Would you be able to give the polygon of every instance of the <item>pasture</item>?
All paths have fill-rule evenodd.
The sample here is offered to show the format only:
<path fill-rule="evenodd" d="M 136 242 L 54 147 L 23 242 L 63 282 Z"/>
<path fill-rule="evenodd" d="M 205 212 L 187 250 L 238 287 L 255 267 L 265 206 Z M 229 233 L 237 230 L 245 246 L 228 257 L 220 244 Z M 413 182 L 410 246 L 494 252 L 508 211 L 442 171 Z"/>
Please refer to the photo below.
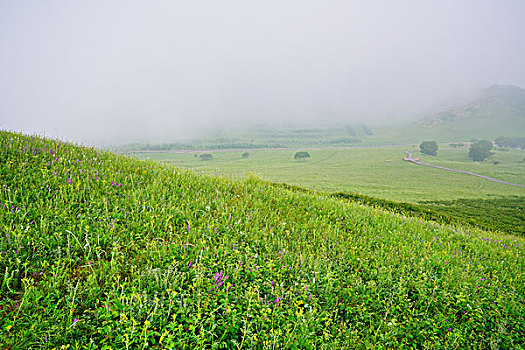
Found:
<path fill-rule="evenodd" d="M 287 184 L 325 192 L 350 192 L 400 202 L 418 203 L 426 201 L 487 198 L 507 196 L 525 196 L 525 187 L 518 187 L 495 183 L 469 175 L 454 173 L 415 165 L 402 161 L 406 149 L 418 149 L 412 145 L 405 147 L 388 147 L 345 149 L 314 149 L 308 150 L 312 158 L 301 160 L 293 160 L 294 149 L 279 150 L 235 151 L 214 151 L 212 161 L 203 161 L 195 156 L 203 152 L 194 151 L 189 152 L 141 153 L 134 154 L 140 159 L 150 159 L 169 163 L 180 167 L 196 169 L 211 174 L 235 178 L 255 174 L 270 182 Z M 456 169 L 474 172 L 504 181 L 525 184 L 525 151 L 516 150 L 498 151 L 485 162 L 475 163 L 467 158 L 468 148 L 439 150 L 436 157 L 422 155 L 415 153 L 423 162 Z M 244 152 L 250 153 L 248 158 L 241 157 Z M 499 164 L 492 163 L 499 160 Z"/>

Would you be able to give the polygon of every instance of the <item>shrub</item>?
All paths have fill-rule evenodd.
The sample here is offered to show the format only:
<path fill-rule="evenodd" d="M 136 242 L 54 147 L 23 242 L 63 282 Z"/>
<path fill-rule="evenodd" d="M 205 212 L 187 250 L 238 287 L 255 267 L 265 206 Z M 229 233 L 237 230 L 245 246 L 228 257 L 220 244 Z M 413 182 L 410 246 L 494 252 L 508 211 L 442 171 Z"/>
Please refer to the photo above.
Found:
<path fill-rule="evenodd" d="M 206 161 L 212 160 L 213 159 L 213 155 L 208 153 L 203 154 L 199 155 L 200 159 Z"/>
<path fill-rule="evenodd" d="M 450 143 L 449 146 L 455 148 L 459 148 L 464 146 L 464 144 L 462 143 Z"/>
<path fill-rule="evenodd" d="M 308 152 L 304 151 L 299 151 L 301 152 L 296 152 L 294 156 L 294 159 L 303 159 L 310 158 L 310 154 Z"/>
<path fill-rule="evenodd" d="M 242 154 L 242 158 L 248 158 L 249 157 L 249 153 L 247 152 L 246 152 Z"/>

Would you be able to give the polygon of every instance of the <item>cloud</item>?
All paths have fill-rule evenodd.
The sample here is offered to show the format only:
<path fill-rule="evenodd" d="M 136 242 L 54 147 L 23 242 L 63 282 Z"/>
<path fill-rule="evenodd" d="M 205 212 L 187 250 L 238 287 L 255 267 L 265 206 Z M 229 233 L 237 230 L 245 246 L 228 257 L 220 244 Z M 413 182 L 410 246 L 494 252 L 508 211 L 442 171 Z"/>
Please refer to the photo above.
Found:
<path fill-rule="evenodd" d="M 410 116 L 446 105 L 494 83 L 525 85 L 525 45 L 522 39 L 525 27 L 520 15 L 525 9 L 523 1 L 442 1 L 431 4 L 418 1 L 375 1 L 366 3 L 354 1 L 268 1 L 257 3 L 242 1 L 152 1 L 147 3 L 135 1 L 46 2 L 32 1 L 25 2 L 5 1 L 0 6 L 0 127 L 40 132 L 77 140 L 106 140 L 148 138 L 185 139 L 206 128 L 245 122 L 344 121 L 364 119 L 377 122 Z"/>

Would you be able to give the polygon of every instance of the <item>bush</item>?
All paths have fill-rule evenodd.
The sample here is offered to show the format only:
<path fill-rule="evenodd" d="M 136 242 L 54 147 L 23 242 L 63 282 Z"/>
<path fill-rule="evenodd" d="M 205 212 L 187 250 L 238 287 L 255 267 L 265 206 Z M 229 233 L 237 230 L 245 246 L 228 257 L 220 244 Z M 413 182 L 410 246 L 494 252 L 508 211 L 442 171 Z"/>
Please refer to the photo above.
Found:
<path fill-rule="evenodd" d="M 246 152 L 242 154 L 242 158 L 248 158 L 249 157 L 249 153 L 247 152 Z"/>
<path fill-rule="evenodd" d="M 310 158 L 310 154 L 308 152 L 304 151 L 302 151 L 295 153 L 294 158 L 295 159 L 303 159 Z"/>
<path fill-rule="evenodd" d="M 471 144 L 470 148 L 469 149 L 468 157 L 474 160 L 475 161 L 482 161 L 484 160 L 493 154 L 494 153 L 490 152 L 493 147 L 493 143 L 487 140 L 482 140 Z"/>
<path fill-rule="evenodd" d="M 208 153 L 203 154 L 199 155 L 200 159 L 206 161 L 212 160 L 213 159 L 213 155 Z"/>
<path fill-rule="evenodd" d="M 436 141 L 423 141 L 420 145 L 420 147 L 421 153 L 434 156 L 437 155 L 438 145 Z"/>
<path fill-rule="evenodd" d="M 525 137 L 506 137 L 500 136 L 495 139 L 495 144 L 502 147 L 515 148 L 525 149 Z"/>
<path fill-rule="evenodd" d="M 449 146 L 455 148 L 459 148 L 464 146 L 464 144 L 462 143 L 450 143 Z"/>

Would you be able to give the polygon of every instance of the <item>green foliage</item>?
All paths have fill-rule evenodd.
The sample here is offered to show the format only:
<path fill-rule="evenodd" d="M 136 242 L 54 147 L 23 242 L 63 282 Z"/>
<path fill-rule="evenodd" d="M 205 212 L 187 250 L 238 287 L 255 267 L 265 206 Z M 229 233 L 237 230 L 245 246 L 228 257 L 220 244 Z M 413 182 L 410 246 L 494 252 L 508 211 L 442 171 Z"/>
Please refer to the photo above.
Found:
<path fill-rule="evenodd" d="M 294 159 L 303 159 L 310 158 L 310 154 L 308 152 L 304 151 L 299 151 L 294 154 Z"/>
<path fill-rule="evenodd" d="M 516 235 L 525 236 L 525 227 L 523 224 L 525 221 L 525 197 L 513 196 L 506 196 L 487 199 L 461 199 L 450 201 L 432 201 L 420 203 L 420 207 L 440 215 L 448 217 L 456 222 L 468 224 L 488 230 L 499 231 Z"/>
<path fill-rule="evenodd" d="M 362 141 L 358 138 L 354 137 L 340 137 L 330 141 L 330 144 L 336 145 L 343 144 L 352 144 L 359 143 Z"/>
<path fill-rule="evenodd" d="M 482 161 L 484 160 L 493 154 L 491 151 L 493 147 L 493 143 L 487 140 L 481 140 L 473 143 L 471 145 L 469 149 L 468 157 L 475 161 Z"/>
<path fill-rule="evenodd" d="M 367 126 L 364 124 L 361 125 L 361 126 L 364 133 L 369 136 L 373 135 L 373 131 Z"/>
<path fill-rule="evenodd" d="M 525 149 L 525 137 L 506 137 L 500 136 L 495 139 L 495 144 L 502 147 L 515 148 Z"/>
<path fill-rule="evenodd" d="M 450 143 L 449 146 L 455 148 L 460 148 L 464 146 L 464 144 L 462 143 Z"/>
<path fill-rule="evenodd" d="M 438 222 L 444 224 L 454 224 L 470 225 L 488 230 L 498 231 L 523 236 L 525 236 L 525 227 L 522 225 L 525 220 L 525 197 L 510 196 L 493 199 L 462 199 L 450 201 L 426 201 L 419 204 L 405 203 L 400 203 L 353 193 L 336 193 L 331 195 L 338 198 L 342 198 L 366 205 L 385 209 L 399 214 L 421 218 L 425 220 Z"/>
<path fill-rule="evenodd" d="M 246 152 L 242 154 L 242 158 L 248 158 L 249 157 L 249 153 L 247 152 Z"/>
<path fill-rule="evenodd" d="M 435 156 L 437 155 L 438 145 L 436 141 L 423 141 L 420 145 L 421 154 L 422 153 L 429 155 Z"/>
<path fill-rule="evenodd" d="M 290 150 L 258 151 L 256 157 L 242 159 L 240 151 L 214 153 L 214 162 L 202 162 L 195 158 L 192 153 L 138 153 L 137 156 L 143 159 L 153 159 L 174 164 L 180 167 L 197 169 L 208 173 L 236 178 L 247 174 L 254 173 L 271 182 L 283 182 L 305 188 L 319 190 L 326 192 L 353 192 L 397 202 L 418 203 L 422 201 L 451 200 L 462 198 L 488 198 L 492 196 L 525 195 L 525 187 L 508 186 L 477 178 L 473 176 L 421 167 L 414 167 L 401 160 L 406 147 L 379 147 L 381 148 L 309 150 L 313 161 L 290 163 Z M 460 149 L 450 150 L 442 150 L 434 157 L 422 155 L 422 160 L 427 163 L 474 172 L 508 182 L 525 184 L 525 173 L 522 166 L 524 151 L 510 149 L 506 152 L 496 152 L 494 159 L 501 160 L 501 164 L 496 166 L 489 162 L 477 163 L 468 160 L 468 147 Z"/>
<path fill-rule="evenodd" d="M 414 204 L 408 203 L 400 203 L 353 193 L 346 193 L 338 192 L 330 195 L 337 198 L 341 198 L 376 208 L 381 208 L 396 213 L 408 216 L 416 217 L 416 216 L 429 221 L 434 221 L 447 224 L 456 222 L 451 215 Z"/>
<path fill-rule="evenodd" d="M 346 130 L 350 136 L 354 137 L 358 136 L 357 135 L 356 131 L 351 127 L 353 126 L 347 125 L 346 128 Z"/>
<path fill-rule="evenodd" d="M 202 175 L 168 165 L 134 159 L 53 140 L 0 131 L 0 274 L 0 347 L 7 349 L 144 349 L 151 348 L 180 349 L 209 348 L 224 349 L 255 348 L 297 349 L 338 348 L 408 348 L 416 344 L 423 348 L 521 348 L 525 342 L 525 307 L 521 299 L 525 292 L 525 242 L 521 237 L 499 235 L 467 227 L 443 225 L 325 195 L 271 186 L 254 177 L 238 182 Z"/>
<path fill-rule="evenodd" d="M 200 154 L 199 157 L 200 159 L 205 161 L 209 161 L 213 159 L 213 155 L 208 153 L 203 153 L 205 154 Z"/>

